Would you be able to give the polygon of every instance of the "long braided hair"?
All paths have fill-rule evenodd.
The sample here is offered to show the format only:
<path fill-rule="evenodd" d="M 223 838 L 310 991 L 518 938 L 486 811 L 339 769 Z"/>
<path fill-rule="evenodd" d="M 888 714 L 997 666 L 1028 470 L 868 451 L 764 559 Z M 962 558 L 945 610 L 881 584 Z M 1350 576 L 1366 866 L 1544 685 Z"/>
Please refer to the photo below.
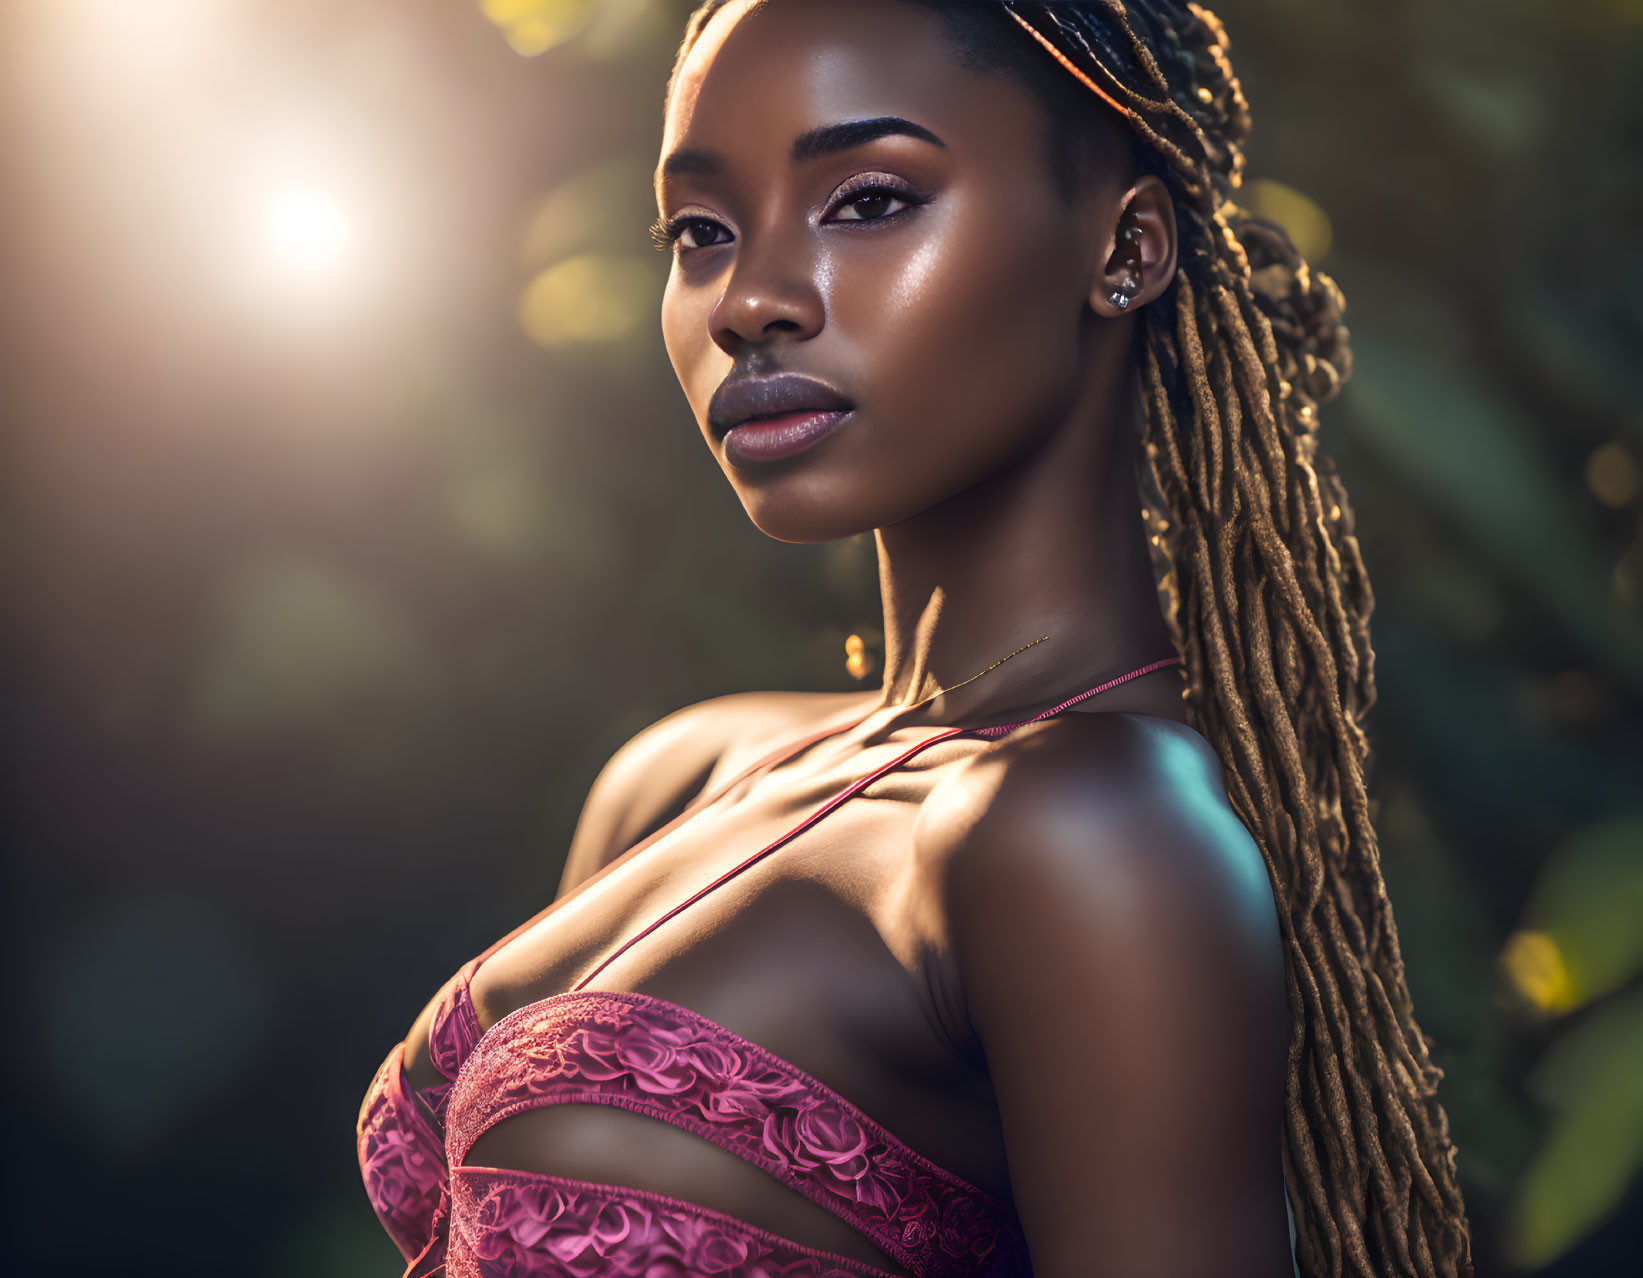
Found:
<path fill-rule="evenodd" d="M 1142 311 L 1135 373 L 1145 420 L 1139 478 L 1164 611 L 1186 670 L 1188 717 L 1222 758 L 1231 804 L 1262 850 L 1279 908 L 1291 1014 L 1283 1157 L 1295 1208 L 1298 1264 L 1306 1278 L 1470 1275 L 1470 1237 L 1429 1041 L 1416 1024 L 1368 807 L 1365 772 L 1370 750 L 1361 720 L 1376 698 L 1368 620 L 1374 602 L 1346 493 L 1329 458 L 1318 451 L 1318 407 L 1337 393 L 1352 369 L 1343 296 L 1333 280 L 1304 262 L 1281 227 L 1237 207 L 1250 110 L 1228 57 L 1228 33 L 1214 13 L 1191 0 L 919 1 L 942 9 L 953 50 L 967 68 L 1013 75 L 1038 94 L 1048 113 L 1054 175 L 1063 196 L 1096 159 L 1092 112 L 1112 111 L 1127 124 L 1137 170 L 1159 174 L 1173 194 L 1179 238 L 1177 271 L 1168 290 Z M 667 92 L 705 24 L 727 0 L 708 0 L 691 14 Z"/>

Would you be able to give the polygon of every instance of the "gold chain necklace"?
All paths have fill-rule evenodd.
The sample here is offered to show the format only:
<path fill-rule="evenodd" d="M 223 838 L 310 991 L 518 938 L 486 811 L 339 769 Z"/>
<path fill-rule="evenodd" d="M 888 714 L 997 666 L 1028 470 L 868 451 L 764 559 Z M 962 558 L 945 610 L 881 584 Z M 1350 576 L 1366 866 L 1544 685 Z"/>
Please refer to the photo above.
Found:
<path fill-rule="evenodd" d="M 928 697 L 904 707 L 896 707 L 901 711 L 909 711 L 919 707 L 941 696 L 963 687 L 977 680 L 1015 656 L 1048 639 L 1051 635 L 1045 635 L 1019 648 L 996 661 L 981 671 L 961 682 L 944 689 L 939 689 Z"/>

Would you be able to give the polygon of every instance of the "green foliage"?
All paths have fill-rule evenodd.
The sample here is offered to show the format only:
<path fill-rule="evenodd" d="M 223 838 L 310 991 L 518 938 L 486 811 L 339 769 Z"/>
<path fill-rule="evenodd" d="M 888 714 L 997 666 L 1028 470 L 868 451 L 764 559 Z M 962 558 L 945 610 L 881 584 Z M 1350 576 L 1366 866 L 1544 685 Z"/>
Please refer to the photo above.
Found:
<path fill-rule="evenodd" d="M 1527 1170 L 1515 1193 L 1508 1243 L 1513 1260 L 1527 1270 L 1555 1260 L 1594 1229 L 1617 1206 L 1643 1162 L 1643 990 L 1603 1008 L 1556 1040 L 1528 1077 L 1529 1086 L 1545 1101 L 1551 1117 L 1546 1143 Z"/>
<path fill-rule="evenodd" d="M 1525 590 L 1585 648 L 1590 658 L 1610 666 L 1643 689 L 1643 628 L 1616 610 L 1609 557 L 1575 491 L 1563 481 L 1532 417 L 1451 362 L 1431 358 L 1419 350 L 1371 336 L 1356 337 L 1354 378 L 1347 393 L 1356 421 L 1362 424 L 1372 442 L 1427 500 L 1460 525 L 1477 553 L 1492 562 L 1497 572 Z"/>
<path fill-rule="evenodd" d="M 1578 1007 L 1608 995 L 1643 973 L 1643 816 L 1610 819 L 1578 831 L 1550 851 L 1530 895 L 1525 912 L 1525 925 L 1552 938 L 1563 958 L 1572 992 L 1571 1006 Z M 1643 1081 L 1643 1067 L 1635 1075 Z"/>

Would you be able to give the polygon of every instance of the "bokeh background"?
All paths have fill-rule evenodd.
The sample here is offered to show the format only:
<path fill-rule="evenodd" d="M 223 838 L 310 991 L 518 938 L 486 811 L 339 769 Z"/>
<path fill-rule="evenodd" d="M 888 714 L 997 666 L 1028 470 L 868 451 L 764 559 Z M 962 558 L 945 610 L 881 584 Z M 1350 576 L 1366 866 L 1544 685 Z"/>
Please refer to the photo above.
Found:
<path fill-rule="evenodd" d="M 753 531 L 699 440 L 662 346 L 656 312 L 668 262 L 646 239 L 664 83 L 688 5 L 660 0 L 14 0 L 0 11 L 0 383 L 9 809 L 4 934 L 17 977 L 8 987 L 7 1272 L 392 1278 L 402 1267 L 365 1201 L 351 1147 L 355 1108 L 378 1062 L 451 970 L 551 898 L 582 796 L 608 754 L 644 724 L 690 701 L 747 687 L 846 688 L 843 637 L 877 618 L 868 545 L 778 546 Z M 1323 434 L 1351 490 L 1377 598 L 1376 798 L 1387 874 L 1422 1026 L 1435 1040 L 1483 1277 L 1634 1274 L 1643 1246 L 1643 262 L 1643 5 L 1634 0 L 1221 0 L 1255 118 L 1247 202 L 1277 218 L 1344 289 L 1359 363 Z"/>

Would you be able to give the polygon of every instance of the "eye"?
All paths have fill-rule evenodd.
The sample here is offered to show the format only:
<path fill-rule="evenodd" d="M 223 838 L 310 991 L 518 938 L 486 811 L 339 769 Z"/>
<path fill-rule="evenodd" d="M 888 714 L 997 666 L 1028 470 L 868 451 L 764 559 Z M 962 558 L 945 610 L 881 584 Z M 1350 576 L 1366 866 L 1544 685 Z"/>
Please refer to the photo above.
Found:
<path fill-rule="evenodd" d="M 867 180 L 846 191 L 834 208 L 849 208 L 859 205 L 875 205 L 887 199 L 907 204 L 910 208 L 920 202 L 908 191 L 878 180 Z M 844 221 L 883 221 L 898 214 L 881 214 L 877 216 L 864 216 L 838 219 Z"/>
<path fill-rule="evenodd" d="M 719 227 L 720 224 L 710 219 L 688 215 L 667 219 L 658 219 L 650 228 L 650 236 L 656 248 L 664 252 L 672 251 L 675 245 L 690 227 L 694 226 Z M 686 250 L 694 248 L 712 247 L 716 245 L 686 245 L 680 246 Z"/>
<path fill-rule="evenodd" d="M 898 217 L 908 209 L 888 213 L 878 211 L 876 215 L 867 215 L 857 206 L 866 206 L 871 209 L 887 200 L 906 204 L 910 209 L 926 202 L 904 188 L 880 180 L 868 179 L 846 189 L 831 207 L 835 209 L 856 209 L 859 216 L 835 218 L 840 222 L 882 222 Z M 685 215 L 667 219 L 659 219 L 649 228 L 652 241 L 660 251 L 670 251 L 677 247 L 681 252 L 720 246 L 723 241 L 705 244 L 680 243 L 685 233 L 694 227 L 725 229 L 721 224 L 711 219 L 692 215 Z"/>

